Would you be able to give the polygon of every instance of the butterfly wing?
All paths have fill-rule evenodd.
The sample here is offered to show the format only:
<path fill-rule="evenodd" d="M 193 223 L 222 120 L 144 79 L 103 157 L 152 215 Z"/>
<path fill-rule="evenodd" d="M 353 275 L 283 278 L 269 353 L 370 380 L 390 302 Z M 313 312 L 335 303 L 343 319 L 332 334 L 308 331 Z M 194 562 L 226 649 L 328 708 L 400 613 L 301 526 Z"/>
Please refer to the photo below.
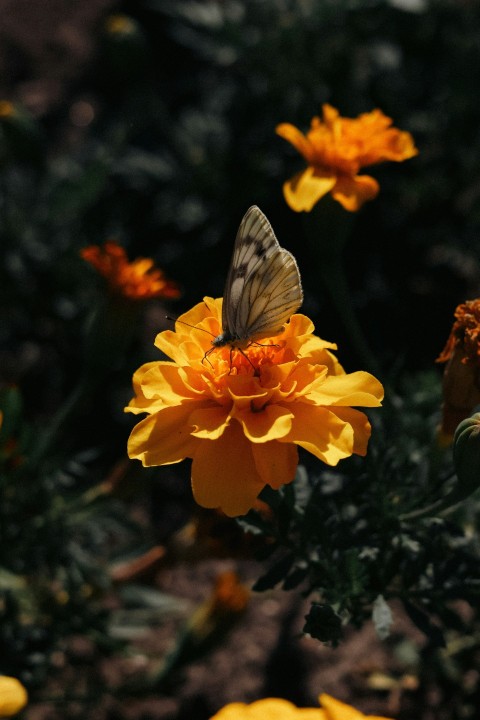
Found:
<path fill-rule="evenodd" d="M 281 332 L 283 326 L 302 303 L 303 295 L 299 271 L 295 259 L 291 253 L 280 247 L 270 223 L 258 207 L 252 206 L 247 212 L 242 220 L 236 237 L 233 255 L 224 293 L 222 317 L 223 330 L 226 338 L 244 340 L 273 336 Z"/>

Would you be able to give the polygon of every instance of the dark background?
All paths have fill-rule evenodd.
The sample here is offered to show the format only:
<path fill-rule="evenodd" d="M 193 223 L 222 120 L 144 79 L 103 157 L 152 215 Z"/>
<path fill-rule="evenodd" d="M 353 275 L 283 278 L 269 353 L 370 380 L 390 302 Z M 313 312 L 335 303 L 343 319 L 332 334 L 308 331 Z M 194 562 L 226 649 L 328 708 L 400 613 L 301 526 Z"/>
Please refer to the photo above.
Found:
<path fill-rule="evenodd" d="M 339 344 L 339 358 L 348 370 L 357 370 L 351 348 L 317 276 L 304 235 L 301 216 L 289 211 L 281 192 L 283 182 L 304 166 L 302 158 L 274 132 L 278 122 L 291 122 L 305 131 L 325 101 L 337 107 L 342 115 L 352 117 L 377 107 L 394 119 L 395 127 L 412 132 L 420 154 L 412 160 L 366 169 L 380 181 L 381 193 L 358 213 L 344 256 L 355 309 L 385 376 L 396 372 L 413 376 L 432 367 L 447 338 L 457 303 L 478 296 L 480 244 L 480 3 L 472 1 L 273 1 L 135 0 L 131 2 L 47 0 L 4 0 L 0 13 L 0 98 L 15 103 L 15 114 L 0 117 L 0 382 L 20 388 L 28 422 L 47 422 L 74 387 L 82 368 L 86 325 L 102 288 L 79 255 L 80 248 L 114 238 L 127 248 L 130 257 L 151 256 L 183 289 L 183 299 L 166 307 L 156 300 L 147 306 L 128 353 L 113 367 L 101 391 L 78 419 L 73 448 L 95 447 L 100 457 L 96 476 L 125 454 L 125 444 L 133 419 L 122 412 L 131 395 L 131 373 L 142 363 L 159 357 L 152 343 L 157 332 L 166 327 L 165 313 L 177 315 L 208 295 L 221 296 L 236 229 L 247 207 L 257 203 L 269 218 L 280 241 L 298 260 L 305 291 L 304 312 L 314 320 L 317 334 Z M 236 654 L 248 660 L 263 631 L 264 654 L 271 651 L 263 692 L 277 693 L 292 645 L 273 644 L 280 623 L 300 633 L 299 610 L 278 599 L 275 612 L 261 599 L 248 624 L 214 662 L 224 662 L 225 676 L 213 664 L 191 676 L 181 717 L 206 717 L 218 707 L 221 691 L 236 679 L 245 698 L 258 666 L 241 674 L 227 660 Z M 303 662 L 322 669 L 322 687 L 347 699 L 350 691 L 362 700 L 361 661 L 376 641 L 368 633 L 353 639 L 333 665 L 329 648 L 308 646 Z M 157 535 L 163 541 L 191 510 L 187 462 L 174 475 L 167 469 L 150 493 Z M 193 573 L 164 575 L 162 585 L 194 599 L 211 580 L 212 568 Z M 361 709 L 388 713 L 396 710 L 366 695 Z M 166 701 L 140 717 L 175 717 Z M 128 16 L 120 31 L 112 29 L 112 12 Z M 98 717 L 127 718 L 129 709 L 119 707 Z M 345 683 L 345 661 L 352 655 L 356 673 Z M 378 665 L 397 662 L 377 647 Z M 303 700 L 310 702 L 319 681 L 315 675 Z M 274 617 L 278 625 L 266 630 L 268 617 Z M 205 690 L 209 676 L 221 679 Z"/>

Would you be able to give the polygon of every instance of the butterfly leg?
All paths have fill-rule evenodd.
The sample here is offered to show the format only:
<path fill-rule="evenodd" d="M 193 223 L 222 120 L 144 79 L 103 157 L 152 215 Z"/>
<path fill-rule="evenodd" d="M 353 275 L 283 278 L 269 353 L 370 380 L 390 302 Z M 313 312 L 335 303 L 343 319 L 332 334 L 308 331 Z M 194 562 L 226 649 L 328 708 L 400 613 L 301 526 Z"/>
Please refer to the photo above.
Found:
<path fill-rule="evenodd" d="M 215 347 L 212 347 L 207 350 L 204 355 L 201 362 L 202 362 L 202 365 L 206 359 L 209 364 L 213 370 L 213 365 L 208 358 L 208 357 L 215 349 Z"/>
<path fill-rule="evenodd" d="M 243 350 L 243 349 L 239 347 L 235 348 L 232 345 L 230 348 L 230 369 L 229 374 L 231 373 L 232 367 L 232 358 L 233 350 L 236 349 L 242 354 L 251 366 L 253 368 L 255 376 L 259 375 L 258 369 L 252 362 L 248 356 Z"/>

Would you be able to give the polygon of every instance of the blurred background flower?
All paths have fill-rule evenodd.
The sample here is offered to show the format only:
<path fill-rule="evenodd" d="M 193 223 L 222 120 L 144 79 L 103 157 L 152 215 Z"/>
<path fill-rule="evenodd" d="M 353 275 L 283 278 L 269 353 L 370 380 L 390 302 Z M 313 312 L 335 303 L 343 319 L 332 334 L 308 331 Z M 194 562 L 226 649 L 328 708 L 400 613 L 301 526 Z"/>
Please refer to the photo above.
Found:
<path fill-rule="evenodd" d="M 156 297 L 174 299 L 180 297 L 180 290 L 175 283 L 166 279 L 163 272 L 154 266 L 154 261 L 149 258 L 139 258 L 129 263 L 125 250 L 114 241 L 110 241 L 101 246 L 88 246 L 81 251 L 81 256 L 95 268 L 106 280 L 111 291 L 131 300 L 143 300 Z"/>
<path fill-rule="evenodd" d="M 23 685 L 15 678 L 7 676 L 0 675 L 0 717 L 11 717 L 18 714 L 27 704 L 28 700 L 27 692 Z"/>
<path fill-rule="evenodd" d="M 355 119 L 341 117 L 338 110 L 327 104 L 323 104 L 323 118 L 313 117 L 309 131 L 305 135 L 293 125 L 284 122 L 276 127 L 276 133 L 291 143 L 307 162 L 308 167 L 286 182 L 283 187 L 285 200 L 294 211 L 310 211 L 315 204 L 328 193 L 348 211 L 358 211 L 365 202 L 376 197 L 380 189 L 378 182 L 368 175 L 358 175 L 361 168 L 387 161 L 399 162 L 411 158 L 418 153 L 411 135 L 392 127 L 392 120 L 378 110 L 362 114 Z"/>

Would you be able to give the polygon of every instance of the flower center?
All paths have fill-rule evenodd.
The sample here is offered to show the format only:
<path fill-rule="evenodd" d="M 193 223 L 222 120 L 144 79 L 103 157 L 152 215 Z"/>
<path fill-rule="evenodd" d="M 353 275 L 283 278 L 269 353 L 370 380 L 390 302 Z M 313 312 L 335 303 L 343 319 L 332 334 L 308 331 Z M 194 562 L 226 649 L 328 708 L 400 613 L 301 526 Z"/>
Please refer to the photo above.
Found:
<path fill-rule="evenodd" d="M 205 359 L 205 363 L 209 363 L 213 375 L 217 378 L 227 375 L 242 375 L 259 377 L 263 368 L 282 363 L 289 359 L 293 359 L 293 353 L 286 348 L 284 343 L 277 344 L 267 339 L 265 343 L 252 342 L 244 348 L 236 348 L 228 346 L 213 349 Z M 292 354 L 292 358 L 285 357 Z"/>

